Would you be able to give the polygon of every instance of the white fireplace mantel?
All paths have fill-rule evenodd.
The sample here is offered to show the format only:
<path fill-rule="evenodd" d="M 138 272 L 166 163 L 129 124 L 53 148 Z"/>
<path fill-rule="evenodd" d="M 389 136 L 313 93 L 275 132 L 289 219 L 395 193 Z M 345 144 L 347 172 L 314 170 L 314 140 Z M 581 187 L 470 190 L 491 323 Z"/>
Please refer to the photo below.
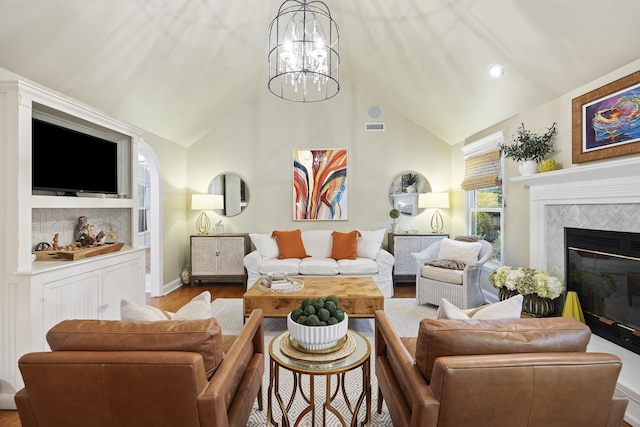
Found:
<path fill-rule="evenodd" d="M 609 204 L 640 204 L 640 157 L 632 158 L 571 168 L 525 176 L 512 177 L 511 182 L 520 182 L 530 187 L 530 266 L 534 268 L 546 269 L 547 265 L 546 255 L 547 242 L 545 216 L 547 205 L 586 205 Z"/>
<path fill-rule="evenodd" d="M 530 266 L 562 275 L 564 270 L 564 244 L 563 227 L 572 227 L 579 223 L 580 228 L 608 229 L 615 231 L 640 232 L 640 220 L 637 215 L 640 210 L 640 156 L 621 160 L 584 165 L 561 170 L 511 178 L 512 182 L 525 184 L 530 190 Z M 617 391 L 630 398 L 624 420 L 635 426 L 640 426 L 640 356 L 593 334 L 587 351 L 612 353 L 619 356 L 623 363 L 617 386 Z"/>
<path fill-rule="evenodd" d="M 586 165 L 565 169 L 525 176 L 513 177 L 510 181 L 518 181 L 526 183 L 530 186 L 556 184 L 590 181 L 620 177 L 628 177 L 634 175 L 640 178 L 640 157 L 632 158 L 590 165 Z"/>

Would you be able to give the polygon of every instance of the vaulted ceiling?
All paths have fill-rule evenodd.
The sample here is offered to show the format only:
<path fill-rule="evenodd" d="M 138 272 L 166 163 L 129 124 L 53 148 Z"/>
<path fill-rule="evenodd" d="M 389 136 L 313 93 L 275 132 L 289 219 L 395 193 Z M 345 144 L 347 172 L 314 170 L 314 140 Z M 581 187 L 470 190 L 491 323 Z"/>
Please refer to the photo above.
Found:
<path fill-rule="evenodd" d="M 544 103 L 640 58 L 638 28 L 640 1 L 636 0 L 325 0 L 340 28 L 341 80 L 353 82 L 451 145 L 500 121 Z M 279 0 L 0 0 L 0 67 L 76 99 L 122 121 L 186 146 L 192 144 L 235 110 L 267 93 L 267 28 L 283 1 Z M 506 77 L 491 80 L 486 69 L 489 63 L 502 62 L 508 69 Z"/>

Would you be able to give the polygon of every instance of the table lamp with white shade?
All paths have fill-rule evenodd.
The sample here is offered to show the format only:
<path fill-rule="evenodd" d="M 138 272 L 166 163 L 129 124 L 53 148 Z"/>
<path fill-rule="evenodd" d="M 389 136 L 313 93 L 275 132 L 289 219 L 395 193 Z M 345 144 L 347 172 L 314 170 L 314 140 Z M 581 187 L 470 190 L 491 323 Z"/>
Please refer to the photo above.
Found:
<path fill-rule="evenodd" d="M 222 195 L 206 194 L 192 194 L 192 210 L 200 210 L 201 212 L 196 223 L 196 227 L 198 234 L 203 235 L 209 234 L 211 226 L 210 220 L 205 211 L 207 210 L 224 209 L 224 201 Z"/>
<path fill-rule="evenodd" d="M 432 217 L 431 222 L 432 232 L 440 234 L 444 229 L 443 219 L 438 209 L 447 209 L 450 207 L 449 202 L 449 192 L 431 192 L 427 193 L 422 193 L 419 195 L 418 206 L 419 208 L 432 209 L 436 209 Z"/>

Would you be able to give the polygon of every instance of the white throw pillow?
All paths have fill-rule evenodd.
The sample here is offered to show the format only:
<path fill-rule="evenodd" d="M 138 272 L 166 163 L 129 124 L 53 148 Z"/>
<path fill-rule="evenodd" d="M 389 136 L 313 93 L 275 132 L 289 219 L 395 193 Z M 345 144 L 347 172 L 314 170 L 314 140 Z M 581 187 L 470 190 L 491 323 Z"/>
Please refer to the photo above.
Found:
<path fill-rule="evenodd" d="M 523 299 L 523 295 L 517 295 L 505 300 L 490 304 L 484 305 L 474 309 L 462 310 L 452 304 L 445 299 L 441 299 L 441 303 L 437 313 L 437 319 L 454 319 L 462 320 L 466 319 L 483 320 L 489 320 L 515 318 L 520 318 L 521 314 Z"/>
<path fill-rule="evenodd" d="M 466 265 L 478 261 L 478 255 L 482 247 L 481 242 L 462 242 L 446 238 L 441 240 L 437 260 L 454 260 L 464 262 Z"/>
<path fill-rule="evenodd" d="M 455 306 L 443 298 L 440 302 L 436 315 L 436 319 L 461 320 L 468 320 L 469 318 L 464 312 L 464 311 Z"/>
<path fill-rule="evenodd" d="M 210 307 L 211 301 L 211 296 L 209 291 L 205 291 L 195 297 L 188 303 L 183 306 L 175 313 L 168 312 L 157 308 L 134 301 L 123 298 L 121 301 L 121 320 L 128 321 L 152 321 L 175 320 L 201 320 L 211 318 L 211 311 Z"/>
<path fill-rule="evenodd" d="M 309 257 L 327 258 L 331 257 L 332 239 L 332 230 L 310 230 L 308 231 L 302 231 L 301 236 L 305 251 Z"/>
<path fill-rule="evenodd" d="M 272 234 L 264 234 L 250 233 L 249 236 L 254 245 L 256 249 L 261 255 L 265 259 L 273 259 L 278 258 L 280 254 L 276 239 L 270 236 Z"/>
<path fill-rule="evenodd" d="M 158 308 L 147 305 L 131 300 L 123 298 L 121 301 L 121 320 L 126 321 L 155 321 L 170 320 L 168 314 Z"/>
<path fill-rule="evenodd" d="M 386 231 L 383 227 L 383 229 L 372 231 L 364 231 L 360 230 L 361 236 L 357 238 L 356 245 L 357 243 L 356 253 L 357 257 L 375 259 L 382 246 L 382 242 Z"/>
<path fill-rule="evenodd" d="M 205 291 L 195 297 L 188 303 L 179 309 L 171 318 L 171 320 L 199 320 L 211 318 L 211 296 L 209 291 Z"/>

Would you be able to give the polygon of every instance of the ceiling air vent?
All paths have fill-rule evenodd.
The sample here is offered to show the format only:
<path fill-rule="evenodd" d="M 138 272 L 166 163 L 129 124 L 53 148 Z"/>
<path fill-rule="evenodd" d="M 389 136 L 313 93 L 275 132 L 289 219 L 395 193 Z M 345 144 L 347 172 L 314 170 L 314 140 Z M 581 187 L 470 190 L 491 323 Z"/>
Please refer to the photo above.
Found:
<path fill-rule="evenodd" d="M 383 123 L 365 123 L 365 131 L 384 131 L 385 129 L 385 124 Z"/>

